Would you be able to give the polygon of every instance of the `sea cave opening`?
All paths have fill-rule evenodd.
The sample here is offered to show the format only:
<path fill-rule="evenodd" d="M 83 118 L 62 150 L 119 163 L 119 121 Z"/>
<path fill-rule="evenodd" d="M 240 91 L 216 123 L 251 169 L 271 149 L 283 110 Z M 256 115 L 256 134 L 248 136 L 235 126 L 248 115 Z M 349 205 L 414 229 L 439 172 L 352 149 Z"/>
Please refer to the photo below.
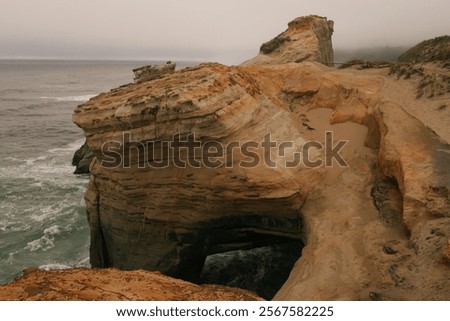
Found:
<path fill-rule="evenodd" d="M 207 256 L 200 276 L 200 283 L 205 284 L 218 284 L 227 286 L 240 288 L 254 292 L 266 300 L 271 300 L 287 280 L 294 265 L 300 257 L 304 245 L 302 241 L 281 237 L 270 237 L 265 239 L 260 237 L 259 242 L 254 243 L 255 246 L 244 246 L 241 248 L 217 253 L 213 253 Z"/>

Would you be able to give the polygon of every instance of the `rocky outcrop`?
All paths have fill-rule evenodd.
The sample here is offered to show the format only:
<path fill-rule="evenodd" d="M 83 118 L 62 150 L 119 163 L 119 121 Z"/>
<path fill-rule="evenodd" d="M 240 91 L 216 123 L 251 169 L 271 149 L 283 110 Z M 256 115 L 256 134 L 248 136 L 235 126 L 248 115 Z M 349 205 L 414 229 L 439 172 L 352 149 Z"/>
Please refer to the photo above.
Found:
<path fill-rule="evenodd" d="M 214 285 L 204 285 L 200 286 L 180 280 L 172 279 L 157 272 L 151 272 L 139 270 L 126 272 L 113 269 L 76 269 L 45 271 L 34 269 L 27 269 L 24 276 L 18 278 L 9 284 L 0 287 L 0 300 L 5 301 L 86 301 L 179 301 L 191 300 L 195 301 L 199 300 L 204 301 L 244 301 L 262 300 L 258 296 L 243 290 Z"/>
<path fill-rule="evenodd" d="M 100 95 L 77 108 L 73 116 L 74 122 L 84 130 L 89 148 L 94 154 L 86 200 L 91 236 L 91 264 L 95 267 L 115 267 L 126 270 L 137 269 L 157 270 L 172 276 L 198 281 L 207 255 L 251 249 L 295 241 L 305 246 L 289 277 L 274 298 L 282 300 L 450 299 L 450 279 L 445 277 L 449 267 L 442 260 L 450 233 L 450 190 L 448 116 L 434 106 L 449 103 L 449 93 L 444 93 L 432 99 L 416 99 L 414 89 L 418 80 L 388 77 L 388 68 L 358 70 L 350 69 L 336 70 L 314 61 L 287 60 L 302 56 L 292 45 L 293 40 L 279 39 L 262 47 L 263 53 L 241 66 L 229 67 L 218 64 L 204 64 L 172 73 L 151 81 L 127 85 Z M 311 26 L 318 24 L 330 32 L 327 19 L 315 17 L 295 19 L 283 36 L 315 34 Z M 287 166 L 310 141 L 318 142 L 308 155 L 301 154 L 303 161 L 294 166 Z M 340 167 L 329 155 L 345 140 Z M 202 146 L 211 147 L 198 164 L 198 153 Z M 271 133 L 271 141 L 286 145 L 263 144 L 267 133 Z M 235 149 L 238 143 L 247 143 L 244 154 Z M 174 152 L 174 146 L 183 146 L 183 152 Z"/>
<path fill-rule="evenodd" d="M 134 82 L 139 83 L 159 78 L 167 74 L 175 72 L 176 64 L 170 61 L 167 61 L 166 64 L 160 65 L 148 65 L 134 69 L 133 70 L 135 75 Z"/>
<path fill-rule="evenodd" d="M 207 64 L 194 68 L 189 68 L 147 83 L 129 85 L 99 96 L 89 103 L 79 106 L 72 119 L 85 131 L 88 144 L 95 157 L 91 170 L 91 178 L 86 197 L 91 234 L 91 264 L 95 267 L 117 267 L 123 269 L 147 268 L 161 271 L 169 275 L 194 280 L 200 276 L 206 256 L 210 254 L 275 243 L 301 239 L 303 226 L 299 210 L 311 189 L 317 185 L 323 172 L 322 168 L 312 169 L 301 166 L 291 168 L 266 166 L 263 161 L 264 151 L 261 146 L 251 149 L 261 161 L 251 165 L 247 156 L 231 151 L 230 146 L 245 141 L 261 142 L 269 131 L 273 141 L 291 141 L 300 147 L 305 142 L 289 110 L 280 106 L 275 97 L 268 97 L 250 69 L 213 64 Z M 224 150 L 223 164 L 182 167 L 175 163 L 175 155 L 170 154 L 166 142 L 173 140 L 173 134 L 179 134 L 183 142 L 195 143 L 188 140 L 191 133 L 195 133 L 195 137 L 199 143 L 217 142 Z M 121 163 L 106 165 L 111 156 L 101 147 L 113 141 L 123 142 L 124 156 L 119 159 Z M 163 155 L 152 155 L 153 149 L 142 146 L 148 142 L 156 144 L 155 150 L 163 150 Z M 168 166 L 162 169 L 155 167 L 162 159 L 168 159 Z M 124 132 L 129 133 L 129 141 L 124 138 Z M 287 156 L 294 152 L 286 150 Z M 272 149 L 272 160 L 276 157 Z"/>
<path fill-rule="evenodd" d="M 93 159 L 93 153 L 90 151 L 88 146 L 86 142 L 75 152 L 75 153 L 72 160 L 72 166 L 76 167 L 74 174 L 87 174 L 90 172 L 89 169 L 91 163 Z"/>
<path fill-rule="evenodd" d="M 306 61 L 316 61 L 328 66 L 332 67 L 334 63 L 332 43 L 331 39 L 334 29 L 334 22 L 324 17 L 314 16 L 298 17 L 288 24 L 288 29 L 273 39 L 261 45 L 260 51 L 258 56 L 243 63 L 243 65 L 261 65 L 291 63 L 298 63 Z"/>
<path fill-rule="evenodd" d="M 74 115 L 74 121 L 85 130 L 89 146 L 96 157 L 86 198 L 91 229 L 91 263 L 98 268 L 112 266 L 124 269 L 145 268 L 192 280 L 197 279 L 207 255 L 277 241 L 275 237 L 306 240 L 302 257 L 276 299 L 369 299 L 372 291 L 394 299 L 449 298 L 447 290 L 439 290 L 446 267 L 440 265 L 440 254 L 450 232 L 448 196 L 448 145 L 395 101 L 395 97 L 385 90 L 384 69 L 377 75 L 364 75 L 352 70 L 344 71 L 331 70 L 316 63 L 305 64 L 247 67 L 231 67 L 209 64 L 181 71 L 145 85 L 131 85 L 100 96 L 79 107 Z M 177 168 L 153 169 L 143 163 L 147 154 L 140 151 L 138 142 L 170 140 L 173 133 L 180 132 L 186 142 L 188 133 L 195 133 L 200 142 L 218 141 L 225 145 L 232 141 L 260 141 L 268 130 L 277 141 L 295 141 L 301 146 L 307 140 L 321 140 L 328 120 L 332 123 L 356 122 L 368 127 L 369 133 L 350 131 L 350 142 L 361 142 L 347 156 L 350 167 L 345 170 L 317 168 L 269 168 L 264 163 L 254 168 L 238 168 L 238 157 L 231 168 Z M 372 164 L 377 164 L 377 175 L 394 180 L 402 199 L 401 225 L 392 227 L 385 224 L 382 213 L 378 214 L 369 195 L 375 177 L 371 173 Z M 120 140 L 125 130 L 134 138 L 124 147 L 131 152 L 129 167 L 107 168 L 100 163 L 108 157 L 101 152 L 101 146 L 109 140 Z M 383 252 L 383 246 L 398 241 L 399 254 L 394 259 Z M 314 118 L 315 109 L 332 108 L 333 115 Z M 411 264 L 415 266 L 413 278 L 406 269 Z M 430 231 L 439 228 L 440 234 L 429 235 Z M 372 150 L 365 150 L 364 141 Z"/>

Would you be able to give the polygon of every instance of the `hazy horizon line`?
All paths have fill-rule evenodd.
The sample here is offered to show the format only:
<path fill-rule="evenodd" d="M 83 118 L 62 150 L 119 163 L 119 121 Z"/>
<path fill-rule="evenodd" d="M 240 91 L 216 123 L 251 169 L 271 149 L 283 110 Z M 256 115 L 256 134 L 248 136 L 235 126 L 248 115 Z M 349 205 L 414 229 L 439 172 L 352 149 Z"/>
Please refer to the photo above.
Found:
<path fill-rule="evenodd" d="M 207 62 L 218 61 L 217 57 L 200 57 L 196 58 L 180 57 L 162 57 L 98 57 L 94 56 L 90 57 L 82 56 L 84 57 L 70 56 L 38 56 L 32 55 L 28 56 L 24 55 L 10 55 L 6 56 L 0 56 L 0 60 L 49 60 L 72 61 L 164 61 L 199 62 Z M 351 48 L 339 47 L 333 48 L 333 51 L 342 52 L 354 52 L 387 49 L 385 50 L 396 49 L 407 49 L 413 47 L 406 45 L 391 46 L 389 45 L 382 45 L 379 46 Z M 253 57 L 242 57 L 242 61 L 252 58 Z M 220 60 L 227 60 L 227 57 L 220 57 Z"/>
<path fill-rule="evenodd" d="M 178 62 L 176 61 L 187 62 L 205 62 L 205 60 L 198 58 L 173 58 L 169 59 L 165 58 L 156 58 L 152 57 L 148 58 L 135 58 L 131 57 L 129 58 L 125 57 L 119 58 L 120 57 L 115 58 L 107 57 L 103 58 L 93 57 L 56 57 L 22 56 L 0 56 L 0 60 L 37 60 L 70 61 L 160 61 L 164 62 L 171 61 Z"/>

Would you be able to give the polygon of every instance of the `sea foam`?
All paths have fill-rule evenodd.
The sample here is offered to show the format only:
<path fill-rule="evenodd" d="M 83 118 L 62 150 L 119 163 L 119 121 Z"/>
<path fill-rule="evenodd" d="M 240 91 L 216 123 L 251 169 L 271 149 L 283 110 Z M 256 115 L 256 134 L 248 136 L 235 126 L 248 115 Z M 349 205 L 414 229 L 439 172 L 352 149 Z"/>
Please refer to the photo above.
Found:
<path fill-rule="evenodd" d="M 49 97 L 45 96 L 41 97 L 38 98 L 45 99 L 49 99 L 54 100 L 58 102 L 72 102 L 70 101 L 77 102 L 83 102 L 87 101 L 96 95 L 80 95 L 78 96 L 74 96 L 56 97 Z"/>

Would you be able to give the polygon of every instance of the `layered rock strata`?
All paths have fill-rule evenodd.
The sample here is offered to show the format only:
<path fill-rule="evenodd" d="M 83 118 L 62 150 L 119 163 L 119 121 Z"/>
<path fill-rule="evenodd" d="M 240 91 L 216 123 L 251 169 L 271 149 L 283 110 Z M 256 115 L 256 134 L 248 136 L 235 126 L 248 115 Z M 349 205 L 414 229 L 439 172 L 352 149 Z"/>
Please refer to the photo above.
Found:
<path fill-rule="evenodd" d="M 159 78 L 167 74 L 174 72 L 176 68 L 176 63 L 170 62 L 172 61 L 167 61 L 166 64 L 160 65 L 148 65 L 134 69 L 133 70 L 135 75 L 134 82 L 139 83 Z"/>
<path fill-rule="evenodd" d="M 259 54 L 255 57 L 243 63 L 243 65 L 261 65 L 291 63 L 298 63 L 306 61 L 316 61 L 331 67 L 334 65 L 332 42 L 331 38 L 334 30 L 334 22 L 324 17 L 316 16 L 309 16 L 305 17 L 299 17 L 288 23 L 288 29 L 273 39 L 261 45 Z"/>
<path fill-rule="evenodd" d="M 91 167 L 92 174 L 86 197 L 91 233 L 91 261 L 94 266 L 159 270 L 170 275 L 195 280 L 201 271 L 206 255 L 290 239 L 304 240 L 307 244 L 290 278 L 276 298 L 285 299 L 370 299 L 370 293 L 396 293 L 394 298 L 446 298 L 449 294 L 440 286 L 449 282 L 444 276 L 448 267 L 439 262 L 450 231 L 448 188 L 448 144 L 399 105 L 385 88 L 387 83 L 382 75 L 332 70 L 315 63 L 249 67 L 229 67 L 213 64 L 190 68 L 148 83 L 127 86 L 102 95 L 79 107 L 74 115 L 74 121 L 84 129 L 88 143 L 96 158 Z M 232 141 L 261 141 L 268 131 L 276 141 L 293 141 L 300 147 L 309 139 L 322 140 L 324 134 L 317 129 L 329 121 L 333 123 L 356 122 L 368 127 L 368 133 L 356 131 L 360 142 L 347 156 L 349 169 L 294 167 L 279 166 L 273 169 L 262 163 L 255 168 L 242 168 L 237 165 L 242 159 L 237 155 L 232 166 L 215 168 L 176 168 L 155 169 L 144 164 L 148 155 L 138 149 L 138 142 L 163 142 L 179 132 L 187 141 L 187 134 L 194 133 L 201 142 L 218 141 L 225 145 Z M 396 182 L 401 200 L 399 230 L 386 226 L 379 217 L 370 197 L 370 190 L 373 183 L 372 164 L 376 165 L 376 175 Z M 128 167 L 107 168 L 101 164 L 109 156 L 102 154 L 101 148 L 107 141 L 121 141 L 124 131 L 130 133 L 134 140 L 123 148 L 132 155 Z M 393 257 L 383 254 L 384 243 L 399 242 L 400 254 Z M 334 114 L 313 120 L 314 109 L 332 109 Z M 414 267 L 416 278 L 408 271 L 408 265 Z M 427 294 L 412 290 L 430 288 Z M 373 149 L 365 150 L 364 142 Z M 254 149 L 262 157 L 262 150 Z M 350 135 L 350 142 L 357 140 Z"/>
<path fill-rule="evenodd" d="M 78 107 L 73 116 L 74 122 L 84 130 L 88 146 L 94 156 L 86 199 L 91 235 L 91 262 L 94 267 L 115 267 L 126 270 L 139 269 L 157 270 L 169 275 L 198 281 L 207 255 L 297 241 L 305 246 L 287 281 L 274 298 L 288 300 L 450 299 L 449 267 L 446 258 L 448 240 L 450 236 L 450 189 L 448 115 L 437 107 L 449 102 L 449 94 L 444 92 L 436 98 L 416 97 L 415 90 L 418 80 L 413 77 L 405 80 L 389 77 L 387 68 L 356 70 L 334 70 L 310 58 L 301 59 L 301 46 L 293 45 L 294 34 L 300 39 L 323 29 L 330 34 L 332 28 L 326 19 L 313 16 L 294 20 L 287 31 L 289 39 L 264 45 L 259 56 L 241 66 L 228 67 L 218 64 L 205 64 L 181 70 L 150 81 L 127 85 L 100 95 Z M 313 162 L 319 166 L 286 166 L 311 141 L 330 144 L 329 131 L 334 134 L 330 147 L 316 145 L 303 161 Z M 347 141 L 340 154 L 348 166 L 343 168 L 327 156 L 342 141 Z M 214 145 L 206 164 L 197 162 L 196 148 Z M 317 52 L 329 57 L 327 46 L 318 45 L 317 36 L 313 46 Z M 235 146 L 248 142 L 246 153 L 239 153 Z M 174 144 L 185 148 L 181 154 L 171 153 Z M 264 140 L 269 132 L 276 147 Z M 439 73 L 448 73 L 447 69 L 439 69 Z"/>
<path fill-rule="evenodd" d="M 246 156 L 232 151 L 229 147 L 240 142 L 262 142 L 268 132 L 274 141 L 291 141 L 299 147 L 305 143 L 289 111 L 283 108 L 265 94 L 253 75 L 243 68 L 211 64 L 207 64 L 194 68 L 188 68 L 160 79 L 138 85 L 132 84 L 102 95 L 79 107 L 74 114 L 74 121 L 85 130 L 87 141 L 95 159 L 91 166 L 91 179 L 86 196 L 91 234 L 91 263 L 97 267 L 113 266 L 123 269 L 149 268 L 159 270 L 170 275 L 196 280 L 201 272 L 205 258 L 209 254 L 281 242 L 287 239 L 302 240 L 302 222 L 299 210 L 307 195 L 320 180 L 323 170 L 299 166 L 292 168 L 266 166 L 262 161 L 264 151 L 260 146 L 251 150 L 262 160 L 259 164 L 249 164 Z M 153 148 L 144 148 L 149 141 L 156 145 L 156 150 L 168 151 L 167 144 L 177 133 L 185 143 L 192 132 L 201 144 L 214 141 L 224 147 L 223 165 L 208 167 L 204 166 L 180 168 L 175 163 L 174 155 L 167 153 L 169 167 L 161 169 L 154 167 L 162 155 L 152 155 Z M 124 163 L 104 166 L 110 157 L 101 148 L 109 142 L 123 142 L 124 132 L 129 133 L 130 141 L 124 141 Z M 272 159 L 277 159 L 273 149 Z"/>

